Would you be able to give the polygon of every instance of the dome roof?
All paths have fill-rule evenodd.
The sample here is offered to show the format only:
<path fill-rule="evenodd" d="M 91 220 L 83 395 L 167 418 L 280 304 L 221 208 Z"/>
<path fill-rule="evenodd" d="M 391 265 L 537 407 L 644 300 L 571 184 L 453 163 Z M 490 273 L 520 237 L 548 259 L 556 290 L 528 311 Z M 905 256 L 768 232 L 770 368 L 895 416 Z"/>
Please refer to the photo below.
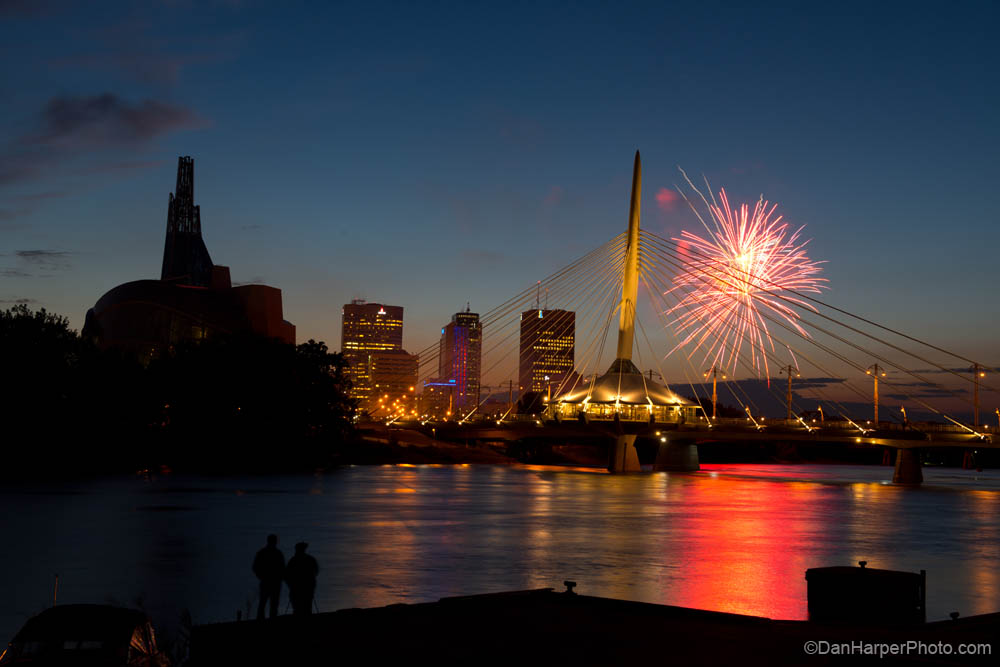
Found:
<path fill-rule="evenodd" d="M 694 404 L 672 392 L 669 388 L 644 376 L 629 359 L 616 359 L 606 373 L 592 383 L 582 383 L 575 388 L 556 397 L 553 402 L 570 403 L 581 403 L 589 397 L 589 403 L 614 403 L 661 406 L 672 406 L 679 405 L 690 406 Z"/>

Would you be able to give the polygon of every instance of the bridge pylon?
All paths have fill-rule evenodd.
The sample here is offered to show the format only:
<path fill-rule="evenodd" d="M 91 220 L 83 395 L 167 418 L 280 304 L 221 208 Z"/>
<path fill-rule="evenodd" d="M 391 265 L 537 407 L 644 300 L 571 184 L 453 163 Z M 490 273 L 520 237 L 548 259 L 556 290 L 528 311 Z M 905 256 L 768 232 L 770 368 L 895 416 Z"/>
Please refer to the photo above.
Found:
<path fill-rule="evenodd" d="M 622 295 L 619 307 L 619 328 L 616 360 L 602 379 L 614 384 L 616 388 L 614 392 L 616 409 L 622 398 L 623 386 L 636 379 L 641 382 L 652 420 L 653 402 L 649 399 L 651 382 L 646 382 L 632 361 L 632 355 L 637 310 L 641 193 L 641 161 L 639 151 L 635 153 L 628 222 L 627 243 L 623 268 Z M 692 442 L 682 443 L 661 437 L 658 447 L 655 468 L 659 470 L 682 471 L 699 470 L 697 447 Z M 635 447 L 636 436 L 620 434 L 616 438 L 609 462 L 609 472 L 631 472 L 640 470 L 638 453 Z"/>
<path fill-rule="evenodd" d="M 919 455 L 919 451 L 915 448 L 909 448 L 899 447 L 897 452 L 893 477 L 893 483 L 908 484 L 921 484 L 923 480 L 922 470 Z"/>

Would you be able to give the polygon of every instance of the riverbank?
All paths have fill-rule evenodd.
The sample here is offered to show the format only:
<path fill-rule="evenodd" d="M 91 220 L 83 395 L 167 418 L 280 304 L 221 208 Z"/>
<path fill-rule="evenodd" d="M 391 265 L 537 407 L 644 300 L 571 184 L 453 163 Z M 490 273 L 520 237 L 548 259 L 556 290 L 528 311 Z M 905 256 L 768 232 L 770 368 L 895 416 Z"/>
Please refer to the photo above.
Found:
<path fill-rule="evenodd" d="M 759 664 L 775 665 L 832 664 L 859 658 L 882 658 L 878 664 L 966 665 L 991 664 L 994 641 L 1000 634 L 1000 613 L 947 621 L 908 625 L 824 624 L 805 621 L 789 621 L 590 596 L 542 589 L 536 590 L 446 598 L 431 603 L 350 609 L 304 617 L 285 616 L 272 620 L 205 625 L 193 627 L 190 652 L 192 667 L 227 663 L 244 665 L 311 664 L 355 656 L 374 661 L 432 662 L 436 664 L 643 664 L 650 661 L 688 665 Z M 957 655 L 970 647 L 979 655 Z"/>

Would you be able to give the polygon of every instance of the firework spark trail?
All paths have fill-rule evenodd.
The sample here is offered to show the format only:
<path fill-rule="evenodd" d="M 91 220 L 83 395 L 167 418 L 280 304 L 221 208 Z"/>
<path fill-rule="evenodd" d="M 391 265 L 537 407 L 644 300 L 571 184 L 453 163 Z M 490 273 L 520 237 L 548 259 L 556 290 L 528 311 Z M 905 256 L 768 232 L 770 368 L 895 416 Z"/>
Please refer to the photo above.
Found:
<path fill-rule="evenodd" d="M 705 238 L 684 230 L 679 238 L 675 238 L 684 268 L 675 278 L 671 292 L 677 292 L 678 303 L 667 312 L 675 317 L 673 323 L 681 340 L 669 354 L 689 346 L 688 358 L 703 349 L 705 362 L 735 370 L 741 350 L 748 347 L 752 368 L 768 373 L 767 348 L 775 349 L 761 309 L 766 309 L 785 320 L 804 337 L 809 335 L 798 322 L 799 316 L 792 304 L 816 311 L 812 304 L 786 291 L 819 293 L 826 280 L 818 276 L 821 262 L 811 261 L 805 251 L 808 241 L 800 241 L 801 227 L 792 232 L 775 211 L 777 207 L 760 198 L 752 210 L 745 203 L 736 208 L 731 207 L 724 189 L 710 201 L 685 178 L 704 203 L 715 227 L 713 232 L 700 213 L 695 212 L 708 234 Z"/>

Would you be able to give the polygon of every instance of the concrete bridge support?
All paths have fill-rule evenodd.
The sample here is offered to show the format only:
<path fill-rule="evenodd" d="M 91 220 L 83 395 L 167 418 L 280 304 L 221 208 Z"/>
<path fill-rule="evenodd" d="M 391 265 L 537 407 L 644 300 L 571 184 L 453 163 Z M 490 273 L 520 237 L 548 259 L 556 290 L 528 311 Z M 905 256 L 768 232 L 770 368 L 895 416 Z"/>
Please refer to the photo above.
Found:
<path fill-rule="evenodd" d="M 910 484 L 921 484 L 923 480 L 922 471 L 918 450 L 913 448 L 898 448 L 896 456 L 895 467 L 893 477 L 893 483 Z"/>
<path fill-rule="evenodd" d="M 658 471 L 665 471 L 686 472 L 699 470 L 700 466 L 697 446 L 693 440 L 685 439 L 672 439 L 668 438 L 666 442 L 660 442 L 653 470 Z"/>
<path fill-rule="evenodd" d="M 615 441 L 610 453 L 611 454 L 608 467 L 608 470 L 613 473 L 618 472 L 638 472 L 641 470 L 637 451 L 635 445 L 637 435 L 619 435 Z"/>

